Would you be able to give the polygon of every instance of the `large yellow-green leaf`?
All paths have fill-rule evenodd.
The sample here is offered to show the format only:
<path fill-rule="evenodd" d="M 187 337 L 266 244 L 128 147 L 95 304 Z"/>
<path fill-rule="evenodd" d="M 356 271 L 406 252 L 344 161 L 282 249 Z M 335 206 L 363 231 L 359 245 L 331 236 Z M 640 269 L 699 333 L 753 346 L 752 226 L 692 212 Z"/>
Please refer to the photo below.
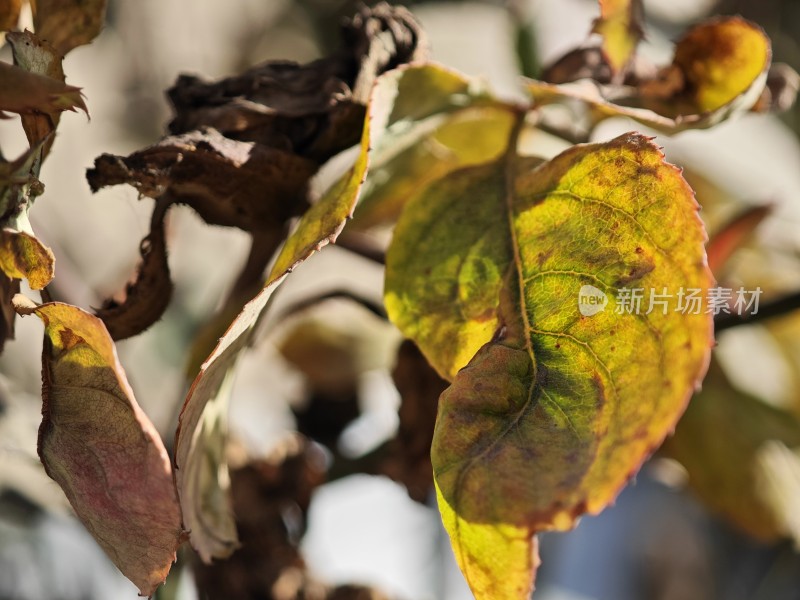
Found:
<path fill-rule="evenodd" d="M 15 305 L 20 314 L 36 314 L 45 324 L 43 359 L 43 418 L 39 433 L 38 451 L 46 471 L 62 488 L 79 518 L 119 569 L 148 597 L 165 579 L 183 536 L 181 517 L 168 454 L 155 428 L 138 405 L 117 357 L 115 347 L 102 322 L 79 308 L 61 303 L 36 305 L 17 295 Z"/>
<path fill-rule="evenodd" d="M 594 23 L 592 31 L 603 36 L 602 50 L 613 72 L 619 72 L 623 70 L 634 55 L 636 47 L 643 36 L 643 9 L 641 0 L 599 0 L 601 15 Z"/>
<path fill-rule="evenodd" d="M 577 100 L 586 108 L 592 125 L 611 117 L 628 117 L 660 131 L 673 133 L 692 128 L 708 128 L 728 118 L 747 111 L 757 103 L 765 87 L 771 60 L 770 41 L 760 27 L 739 17 L 724 17 L 703 23 L 691 29 L 677 44 L 673 63 L 652 80 L 640 82 L 638 88 L 620 88 L 616 86 L 602 86 L 589 79 L 558 85 L 537 81 L 528 81 L 526 87 L 536 103 L 542 105 Z"/>
<path fill-rule="evenodd" d="M 386 304 L 391 319 L 420 347 L 434 366 L 454 382 L 441 396 L 432 457 L 441 510 L 462 570 L 478 598 L 522 598 L 530 584 L 531 536 L 535 531 L 570 528 L 581 514 L 601 511 L 673 428 L 706 367 L 711 339 L 711 315 L 678 313 L 675 300 L 648 313 L 646 299 L 638 313 L 624 311 L 622 288 L 677 292 L 692 288 L 704 294 L 710 282 L 703 246 L 705 235 L 691 188 L 648 138 L 628 133 L 605 144 L 578 145 L 536 168 L 511 152 L 495 164 L 464 169 L 444 177 L 410 203 L 400 219 L 387 257 Z M 608 303 L 578 304 L 587 293 Z"/>
<path fill-rule="evenodd" d="M 772 541 L 793 535 L 796 542 L 800 542 L 798 529 L 790 525 L 795 518 L 800 497 L 796 496 L 797 487 L 791 488 L 791 479 L 772 478 L 771 459 L 775 454 L 770 449 L 777 442 L 794 450 L 800 449 L 800 424 L 795 415 L 775 408 L 737 389 L 732 385 L 719 365 L 713 362 L 700 392 L 692 399 L 672 438 L 668 439 L 663 448 L 665 454 L 678 460 L 689 472 L 689 485 L 707 506 L 743 531 L 762 541 Z M 800 468 L 800 458 L 787 454 L 796 474 Z M 773 485 L 763 485 L 773 479 Z"/>

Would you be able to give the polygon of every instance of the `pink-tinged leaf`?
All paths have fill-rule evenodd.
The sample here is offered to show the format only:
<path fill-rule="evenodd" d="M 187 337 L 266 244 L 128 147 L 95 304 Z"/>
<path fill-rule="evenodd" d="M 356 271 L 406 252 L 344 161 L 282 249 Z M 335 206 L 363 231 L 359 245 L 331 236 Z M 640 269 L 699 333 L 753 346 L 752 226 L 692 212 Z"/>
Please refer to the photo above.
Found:
<path fill-rule="evenodd" d="M 750 238 L 756 229 L 772 211 L 772 207 L 768 205 L 754 207 L 745 211 L 730 221 L 711 237 L 706 248 L 708 264 L 712 272 L 718 275 L 719 271 L 723 268 L 733 253 Z"/>
<path fill-rule="evenodd" d="M 39 432 L 38 451 L 47 473 L 59 484 L 79 518 L 121 572 L 139 588 L 142 595 L 150 596 L 165 579 L 184 535 L 169 456 L 154 426 L 138 405 L 118 359 L 114 345 L 101 320 L 74 306 L 54 302 L 37 306 L 22 296 L 16 296 L 14 301 L 18 314 L 36 314 L 45 324 L 43 359 L 43 417 Z"/>

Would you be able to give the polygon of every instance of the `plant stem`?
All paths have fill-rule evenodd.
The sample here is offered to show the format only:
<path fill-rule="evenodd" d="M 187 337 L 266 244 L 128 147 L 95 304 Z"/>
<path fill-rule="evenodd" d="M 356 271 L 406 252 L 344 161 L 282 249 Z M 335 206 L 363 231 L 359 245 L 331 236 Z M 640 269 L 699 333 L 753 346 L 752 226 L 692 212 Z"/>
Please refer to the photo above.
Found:
<path fill-rule="evenodd" d="M 771 301 L 760 307 L 757 313 L 753 314 L 751 313 L 743 315 L 733 314 L 720 314 L 715 317 L 715 331 L 718 332 L 738 326 L 757 323 L 772 318 L 788 314 L 800 308 L 800 291 L 796 291 L 788 295 Z"/>

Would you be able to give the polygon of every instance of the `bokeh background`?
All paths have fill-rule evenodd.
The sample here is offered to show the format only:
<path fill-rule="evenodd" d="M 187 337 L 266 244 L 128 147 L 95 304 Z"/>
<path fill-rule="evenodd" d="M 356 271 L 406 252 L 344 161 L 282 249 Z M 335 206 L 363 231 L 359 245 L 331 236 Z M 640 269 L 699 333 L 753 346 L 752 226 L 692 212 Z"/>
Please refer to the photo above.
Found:
<path fill-rule="evenodd" d="M 335 48 L 339 18 L 353 13 L 357 4 L 348 0 L 110 0 L 105 30 L 92 44 L 70 52 L 64 65 L 68 83 L 82 87 L 92 118 L 66 113 L 41 176 L 47 190 L 31 213 L 35 231 L 57 256 L 55 295 L 81 307 L 95 307 L 122 288 L 137 264 L 139 240 L 147 234 L 152 200 L 139 200 L 132 188 L 114 187 L 92 195 L 83 174 L 100 153 L 126 154 L 157 141 L 171 115 L 163 92 L 182 72 L 217 79 L 268 59 L 312 60 Z M 800 562 L 790 543 L 772 546 L 755 543 L 706 512 L 685 488 L 685 473 L 674 463 L 656 458 L 603 516 L 585 518 L 573 533 L 544 535 L 537 600 L 800 600 Z M 45 476 L 34 451 L 40 414 L 40 323 L 18 319 L 17 336 L 0 358 L 0 599 L 53 600 L 134 598 L 137 590 L 117 572 L 72 515 L 60 489 Z M 412 501 L 401 486 L 383 477 L 352 475 L 324 485 L 314 495 L 302 548 L 310 570 L 324 582 L 366 582 L 394 598 L 412 600 L 457 600 L 471 597 L 454 563 L 432 499 L 425 505 Z M 776 207 L 752 249 L 744 248 L 735 260 L 744 281 L 749 272 L 768 279 L 773 294 L 800 288 L 800 109 L 779 116 L 747 116 L 711 130 L 658 138 L 671 162 L 685 166 L 711 229 L 747 205 L 773 203 Z M 174 301 L 162 321 L 144 334 L 119 344 L 119 353 L 140 403 L 170 444 L 186 384 L 185 364 L 193 337 L 223 299 L 247 254 L 248 237 L 240 231 L 206 226 L 191 210 L 178 207 L 169 217 L 170 263 L 176 286 Z M 521 68 L 533 69 L 586 42 L 598 8 L 592 0 L 514 0 L 507 2 L 408 2 L 430 37 L 434 60 L 486 79 L 499 94 L 519 98 Z M 331 366 L 333 378 L 343 370 L 357 379 L 360 414 L 339 440 L 344 452 L 357 457 L 394 435 L 398 395 L 390 376 L 399 337 L 392 327 L 352 303 L 333 301 L 302 317 L 350 350 L 350 362 Z M 241 364 L 231 415 L 231 433 L 247 454 L 261 457 L 297 425 L 291 409 L 308 401 L 309 375 L 290 365 L 279 349 L 298 323 L 269 326 Z M 687 26 L 713 13 L 738 13 L 762 25 L 773 40 L 774 59 L 800 68 L 800 3 L 792 0 L 646 0 L 647 36 L 639 51 L 661 63 L 670 60 L 672 43 Z M 762 327 L 741 327 L 722 335 L 718 355 L 735 384 L 776 405 L 800 407 L 793 360 Z M 330 247 L 299 269 L 288 281 L 276 308 L 325 291 L 346 290 L 380 304 L 382 283 L 381 267 Z M 17 119 L 0 121 L 0 144 L 6 157 L 18 156 L 27 146 Z M 201 598 L 187 569 L 172 580 L 171 597 Z M 641 126 L 619 119 L 603 124 L 593 136 L 601 140 Z M 796 332 L 795 320 L 777 325 Z M 0 58 L 11 61 L 7 46 Z"/>

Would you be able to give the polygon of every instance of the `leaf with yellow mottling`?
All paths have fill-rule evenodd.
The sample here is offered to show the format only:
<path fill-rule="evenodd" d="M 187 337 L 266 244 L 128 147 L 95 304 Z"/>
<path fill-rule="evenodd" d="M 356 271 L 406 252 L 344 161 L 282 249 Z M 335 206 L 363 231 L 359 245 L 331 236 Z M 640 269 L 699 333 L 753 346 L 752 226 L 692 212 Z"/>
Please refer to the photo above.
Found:
<path fill-rule="evenodd" d="M 706 368 L 711 340 L 710 314 L 683 314 L 671 309 L 630 314 L 624 310 L 620 288 L 707 289 L 710 283 L 703 247 L 705 235 L 691 190 L 675 167 L 664 162 L 660 150 L 642 135 L 628 134 L 606 143 L 576 146 L 535 168 L 511 151 L 497 163 L 460 170 L 439 180 L 405 208 L 387 256 L 386 304 L 390 317 L 452 384 L 440 399 L 432 458 L 442 513 L 463 571 L 478 600 L 524 598 L 533 573 L 519 567 L 530 563 L 532 545 L 519 543 L 537 531 L 570 528 L 582 513 L 602 510 L 674 426 Z M 580 304 L 587 293 L 607 299 L 607 306 Z M 499 564 L 515 565 L 512 573 L 498 571 Z"/>

